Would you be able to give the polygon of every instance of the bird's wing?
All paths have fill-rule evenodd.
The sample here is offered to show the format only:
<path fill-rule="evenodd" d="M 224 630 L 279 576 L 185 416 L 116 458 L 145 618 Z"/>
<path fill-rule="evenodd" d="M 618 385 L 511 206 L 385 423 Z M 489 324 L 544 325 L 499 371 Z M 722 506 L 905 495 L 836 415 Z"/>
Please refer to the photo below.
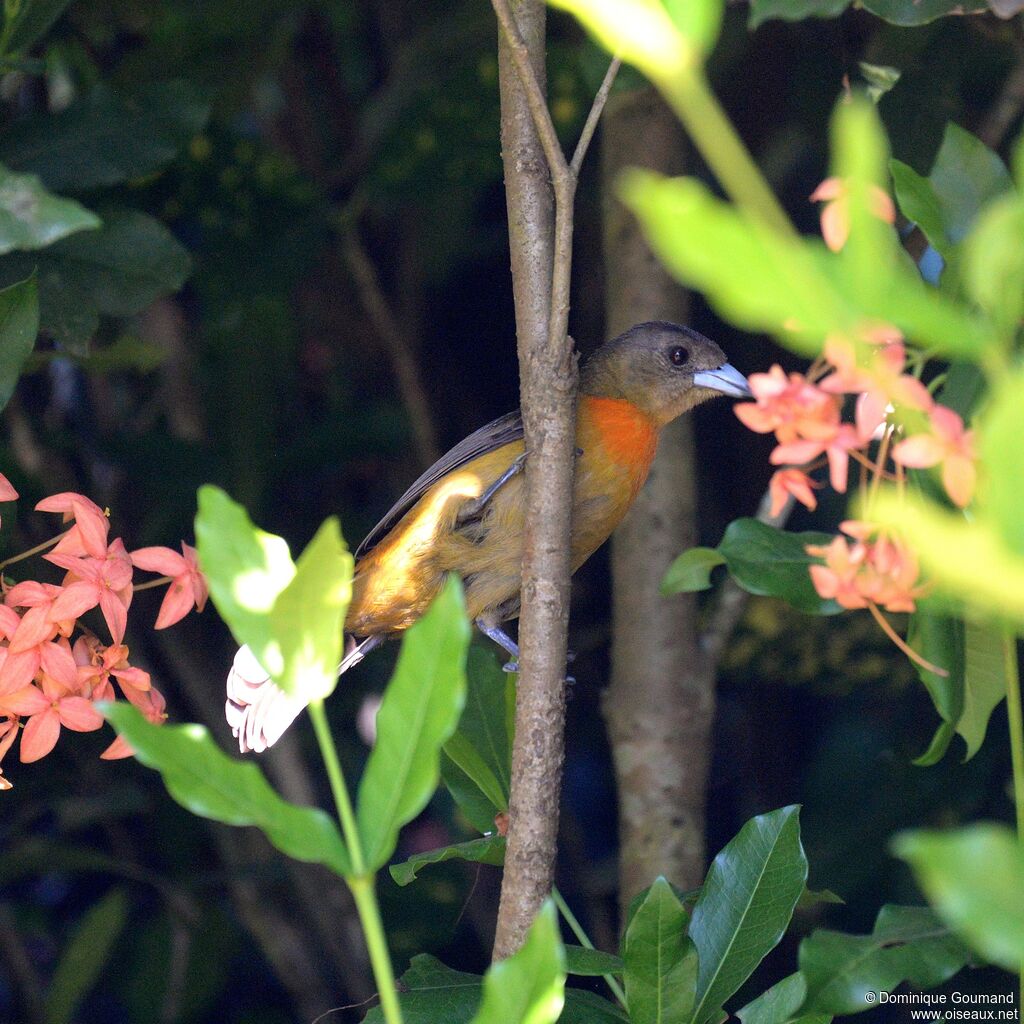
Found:
<path fill-rule="evenodd" d="M 407 490 L 364 539 L 355 552 L 356 560 L 367 554 L 387 534 L 430 487 L 445 476 L 481 455 L 523 438 L 524 432 L 521 415 L 518 410 L 507 414 L 478 429 L 456 445 L 421 475 Z"/>

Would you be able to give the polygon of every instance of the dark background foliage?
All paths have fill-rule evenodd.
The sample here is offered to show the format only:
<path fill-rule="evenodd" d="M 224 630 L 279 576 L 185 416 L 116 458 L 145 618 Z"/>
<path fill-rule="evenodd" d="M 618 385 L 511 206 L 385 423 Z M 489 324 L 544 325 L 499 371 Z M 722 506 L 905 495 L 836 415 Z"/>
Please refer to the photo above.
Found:
<path fill-rule="evenodd" d="M 137 3 L 79 0 L 32 52 L 39 65 L 3 78 L 0 160 L 95 209 L 147 214 L 170 229 L 180 246 L 143 238 L 111 289 L 119 294 L 148 267 L 138 301 L 118 307 L 96 277 L 59 277 L 43 310 L 44 339 L 5 416 L 1 467 L 24 497 L 4 513 L 3 552 L 12 553 L 48 535 L 33 501 L 56 490 L 81 490 L 111 508 L 113 529 L 132 547 L 190 539 L 197 485 L 214 481 L 248 506 L 255 520 L 301 548 L 325 516 L 337 512 L 353 546 L 434 452 L 516 405 L 517 376 L 498 132 L 496 29 L 487 3 L 437 5 L 375 0 L 325 5 L 273 0 Z M 15 785 L 0 814 L 0 1018 L 30 1024 L 47 1019 L 46 992 L 68 982 L 65 955 L 76 941 L 91 952 L 97 979 L 73 1019 L 84 1021 L 279 1022 L 308 1019 L 308 1007 L 352 1004 L 371 995 L 349 903 L 337 884 L 287 865 L 256 838 L 194 819 L 168 799 L 156 775 L 130 761 L 98 762 L 106 735 L 67 736 L 43 763 L 4 766 Z M 708 814 L 708 849 L 718 849 L 752 813 L 800 801 L 813 887 L 835 889 L 846 901 L 799 917 L 797 933 L 822 922 L 867 932 L 882 902 L 916 900 L 908 872 L 884 852 L 898 827 L 1007 816 L 1005 722 L 998 710 L 985 748 L 965 766 L 953 752 L 932 769 L 910 765 L 934 731 L 934 711 L 914 672 L 864 615 L 815 620 L 758 598 L 732 641 L 720 685 Z M 897 28 L 864 11 L 748 29 L 746 6 L 733 6 L 710 72 L 724 104 L 799 227 L 816 230 L 809 194 L 826 173 L 828 115 L 845 82 L 864 82 L 863 61 L 903 72 L 879 105 L 898 157 L 925 173 L 949 119 L 1002 148 L 1016 132 L 1024 45 L 1018 24 L 987 16 L 943 18 L 922 27 Z M 570 643 L 577 653 L 569 719 L 560 883 L 599 945 L 615 939 L 615 790 L 597 701 L 608 672 L 609 575 L 603 552 L 577 575 Z M 487 963 L 497 897 L 496 869 L 444 864 L 401 891 L 385 876 L 380 893 L 397 965 L 425 950 L 469 971 Z M 158 635 L 140 625 L 155 619 L 159 596 L 139 594 L 128 645 L 167 695 L 172 720 L 206 720 L 229 746 L 219 707 L 234 646 L 212 610 Z M 716 544 L 730 519 L 752 511 L 769 478 L 766 441 L 743 430 L 724 401 L 698 411 L 702 543 Z M 592 160 L 580 184 L 571 330 L 584 354 L 604 339 L 599 180 Z M 566 140 L 575 138 L 605 62 L 568 19 L 552 13 L 549 64 L 551 109 Z M 365 697 L 383 687 L 394 652 L 382 651 L 345 679 L 329 710 L 353 774 L 366 752 L 354 726 Z M 735 333 L 695 298 L 692 319 L 745 373 L 792 361 L 765 339 Z M 401 855 L 469 834 L 442 794 L 402 838 Z M 272 776 L 296 797 L 324 796 L 324 782 L 298 769 L 307 738 L 302 732 L 270 760 Z M 0 260 L 4 284 L 37 266 L 42 289 L 58 256 L 48 250 Z M 836 498 L 792 525 L 830 529 L 842 512 Z M 75 151 L 31 149 L 32 131 L 77 139 Z M 762 980 L 780 975 L 769 957 Z M 616 88 L 638 86 L 627 70 Z M 358 1009 L 329 1018 L 359 1020 Z"/>

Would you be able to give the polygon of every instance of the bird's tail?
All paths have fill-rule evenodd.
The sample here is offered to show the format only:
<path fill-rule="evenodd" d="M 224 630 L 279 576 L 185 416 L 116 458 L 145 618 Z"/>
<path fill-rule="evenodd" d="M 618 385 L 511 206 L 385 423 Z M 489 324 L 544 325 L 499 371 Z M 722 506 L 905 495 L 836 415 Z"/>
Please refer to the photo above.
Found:
<path fill-rule="evenodd" d="M 242 753 L 253 751 L 259 753 L 276 743 L 306 705 L 306 701 L 300 697 L 287 694 L 277 686 L 247 646 L 242 646 L 236 653 L 226 684 L 225 716 Z M 382 643 L 382 636 L 370 636 L 358 640 L 352 636 L 345 636 L 345 654 L 338 667 L 339 675 L 360 662 L 368 652 Z"/>

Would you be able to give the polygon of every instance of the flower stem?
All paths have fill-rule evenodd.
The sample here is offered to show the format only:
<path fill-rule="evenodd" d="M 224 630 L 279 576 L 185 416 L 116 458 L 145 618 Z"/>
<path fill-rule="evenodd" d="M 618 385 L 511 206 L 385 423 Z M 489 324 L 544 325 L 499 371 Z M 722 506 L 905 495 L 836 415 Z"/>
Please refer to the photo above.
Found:
<path fill-rule="evenodd" d="M 70 529 L 26 551 L 2 561 L 0 561 L 0 571 L 10 565 L 33 556 L 45 550 L 54 545 L 70 532 Z"/>
<path fill-rule="evenodd" d="M 898 635 L 875 603 L 869 601 L 867 607 L 878 624 L 886 635 L 909 659 L 929 672 L 944 677 L 949 675 L 947 670 L 928 661 L 915 651 Z"/>
<path fill-rule="evenodd" d="M 403 1024 L 391 961 L 375 891 L 375 873 L 367 870 L 356 818 L 345 782 L 341 765 L 328 723 L 322 700 L 313 700 L 308 707 L 317 741 L 323 758 L 352 867 L 352 875 L 345 878 L 355 901 L 364 935 L 385 1021 L 389 1024 Z"/>
<path fill-rule="evenodd" d="M 169 576 L 162 576 L 162 577 L 139 584 L 133 586 L 133 592 L 138 592 L 158 587 L 173 582 L 173 578 Z"/>
<path fill-rule="evenodd" d="M 588 949 L 595 949 L 592 942 L 573 913 L 557 887 L 552 888 L 552 897 L 559 911 L 582 946 Z M 611 990 L 622 1005 L 626 1005 L 625 994 L 622 987 L 612 974 L 604 974 L 603 978 Z"/>

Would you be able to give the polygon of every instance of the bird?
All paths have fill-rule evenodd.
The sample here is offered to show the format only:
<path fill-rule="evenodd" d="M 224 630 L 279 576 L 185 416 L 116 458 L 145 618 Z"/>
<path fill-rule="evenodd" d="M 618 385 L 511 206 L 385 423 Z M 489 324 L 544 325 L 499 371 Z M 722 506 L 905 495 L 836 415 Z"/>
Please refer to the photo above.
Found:
<path fill-rule="evenodd" d="M 461 576 L 469 619 L 514 659 L 507 667 L 513 671 L 519 648 L 502 626 L 519 615 L 524 518 L 524 429 L 518 410 L 486 424 L 456 445 L 412 483 L 356 549 L 352 595 L 345 622 L 346 648 L 338 673 L 345 672 L 387 639 L 399 635 L 423 615 L 452 572 Z M 576 451 L 571 522 L 571 568 L 574 573 L 610 535 L 628 511 L 647 477 L 662 429 L 680 415 L 715 396 L 751 397 L 748 383 L 716 343 L 689 327 L 664 320 L 638 323 L 598 348 L 581 367 L 576 417 Z M 305 704 L 276 687 L 247 647 L 240 648 L 228 677 L 226 716 L 242 752 L 264 750 L 276 741 Z"/>

